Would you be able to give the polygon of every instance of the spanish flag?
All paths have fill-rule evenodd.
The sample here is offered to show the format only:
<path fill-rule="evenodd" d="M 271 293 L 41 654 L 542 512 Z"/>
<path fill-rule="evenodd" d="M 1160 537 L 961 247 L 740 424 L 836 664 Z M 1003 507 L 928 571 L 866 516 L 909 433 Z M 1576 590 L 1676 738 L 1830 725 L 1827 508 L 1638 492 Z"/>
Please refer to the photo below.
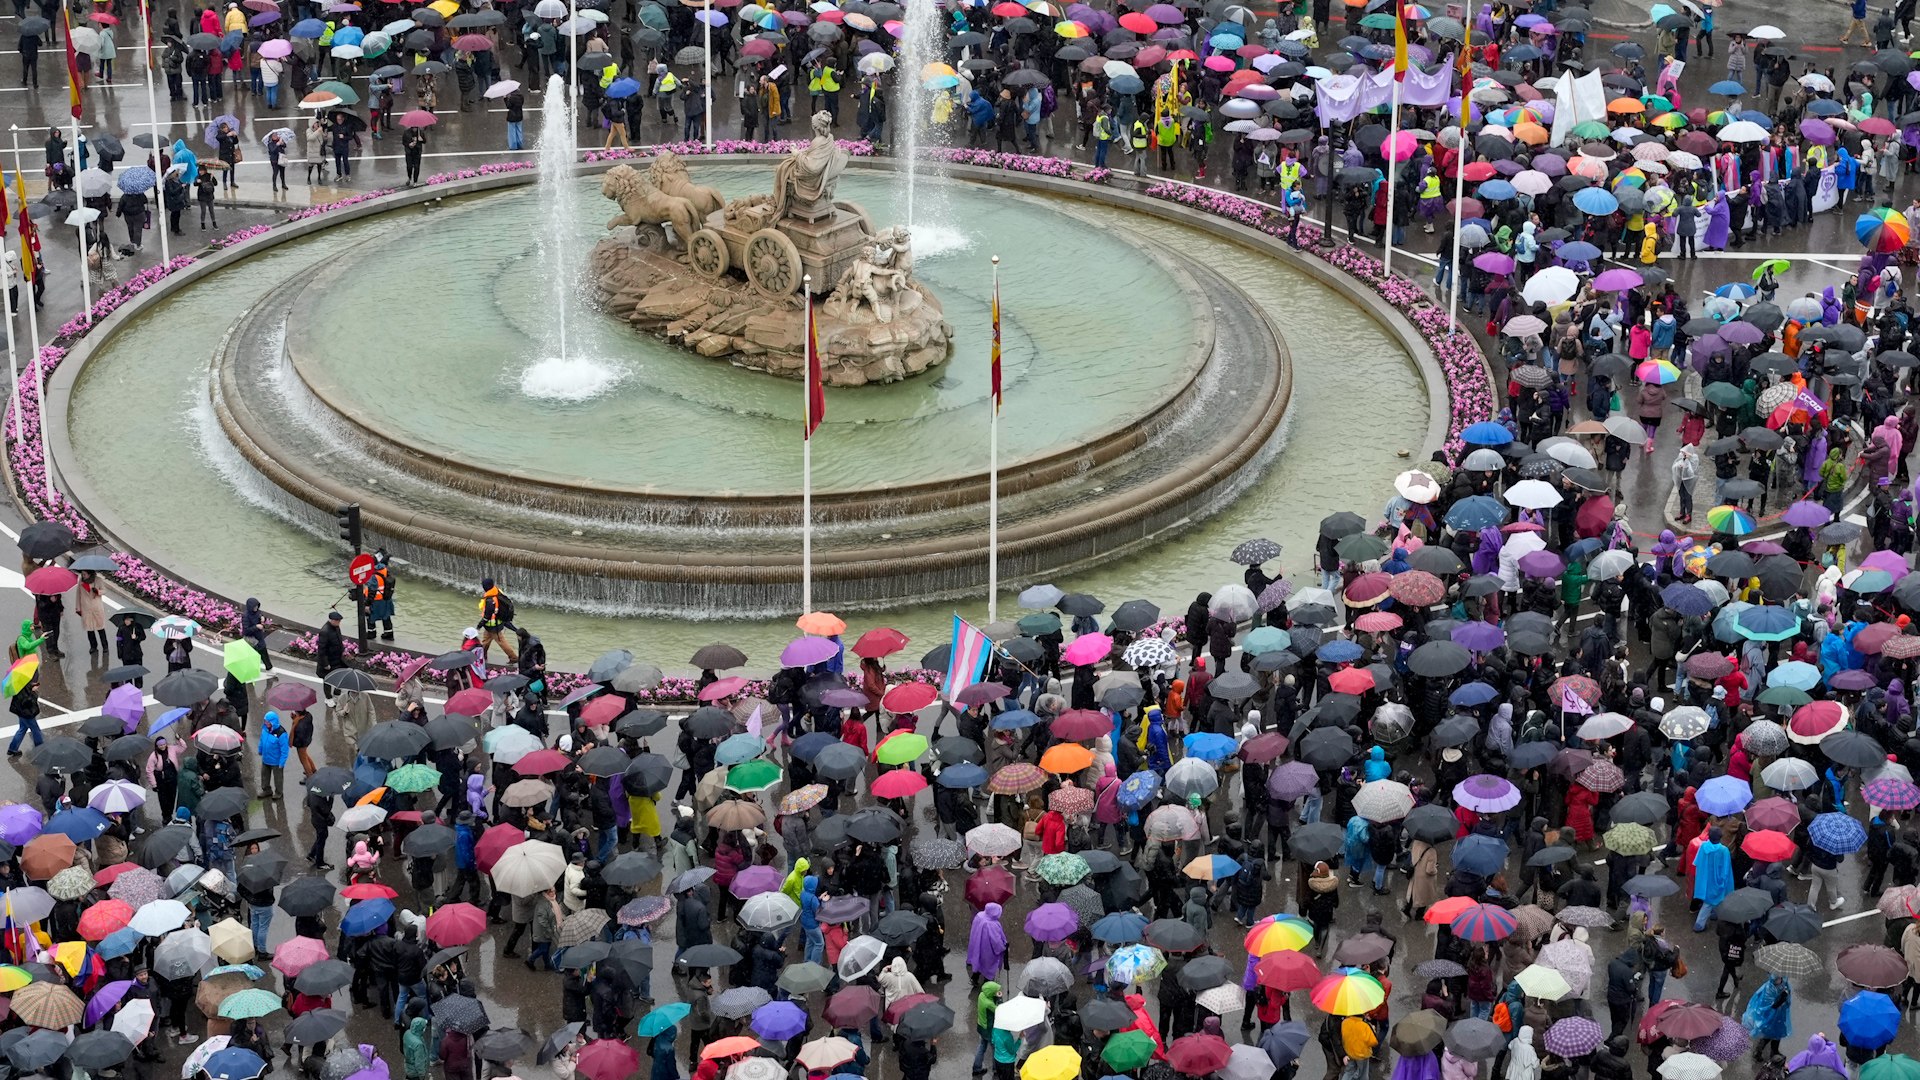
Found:
<path fill-rule="evenodd" d="M 1002 396 L 1002 374 L 1001 355 L 1002 351 L 1000 298 L 996 271 L 993 287 L 991 315 L 992 321 L 992 337 L 990 359 L 990 372 L 991 394 L 995 412 L 1000 411 Z"/>
<path fill-rule="evenodd" d="M 14 178 L 21 246 L 20 262 L 23 280 L 30 282 L 36 279 L 36 256 L 40 249 L 40 242 L 30 214 L 24 184 L 23 174 L 17 170 Z"/>
<path fill-rule="evenodd" d="M 1395 81 L 1404 81 L 1410 65 L 1406 19 L 1405 0 L 1395 0 L 1394 45 L 1394 56 L 1393 69 Z"/>
<path fill-rule="evenodd" d="M 1459 119 L 1460 131 L 1464 134 L 1468 126 L 1471 110 L 1470 96 L 1471 86 L 1472 52 L 1470 45 L 1472 31 L 1468 30 L 1468 40 L 1464 42 L 1456 58 L 1458 73 L 1458 91 L 1460 96 Z"/>
<path fill-rule="evenodd" d="M 805 318 L 806 387 L 803 440 L 809 440 L 822 421 L 825 411 L 823 362 L 817 336 L 817 330 L 812 295 L 808 293 Z"/>
<path fill-rule="evenodd" d="M 65 32 L 65 56 L 69 94 L 70 110 L 72 117 L 77 120 L 82 117 L 82 105 L 79 87 L 77 56 L 72 36 L 70 9 L 63 6 L 63 20 Z"/>

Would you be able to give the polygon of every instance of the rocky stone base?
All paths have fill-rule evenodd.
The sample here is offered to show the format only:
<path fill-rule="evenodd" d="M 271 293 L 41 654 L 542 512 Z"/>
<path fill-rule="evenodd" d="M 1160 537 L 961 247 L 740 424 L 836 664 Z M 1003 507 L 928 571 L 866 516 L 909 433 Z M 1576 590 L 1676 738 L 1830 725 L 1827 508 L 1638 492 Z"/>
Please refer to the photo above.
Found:
<path fill-rule="evenodd" d="M 677 252 L 635 245 L 630 229 L 623 229 L 597 244 L 591 256 L 591 275 L 604 307 L 613 315 L 700 355 L 788 378 L 801 378 L 804 361 L 804 309 L 800 295 L 769 299 L 735 276 L 713 281 L 693 271 Z M 866 304 L 843 305 L 816 299 L 815 318 L 829 386 L 854 386 L 910 378 L 945 362 L 952 333 L 936 298 L 917 283 L 899 301 L 890 321 L 881 322 Z"/>

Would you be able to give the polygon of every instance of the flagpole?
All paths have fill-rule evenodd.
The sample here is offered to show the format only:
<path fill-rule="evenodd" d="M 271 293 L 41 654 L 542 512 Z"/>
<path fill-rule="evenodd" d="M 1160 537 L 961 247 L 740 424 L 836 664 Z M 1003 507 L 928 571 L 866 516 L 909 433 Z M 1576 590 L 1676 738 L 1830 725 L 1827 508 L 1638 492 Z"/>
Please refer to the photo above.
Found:
<path fill-rule="evenodd" d="M 714 145 L 713 132 L 713 105 L 712 82 L 713 78 L 711 49 L 712 27 L 710 20 L 714 11 L 711 0 L 707 1 L 703 12 L 708 17 L 702 20 L 703 27 L 704 69 L 703 91 L 704 97 L 704 143 L 709 149 Z"/>
<path fill-rule="evenodd" d="M 811 356 L 805 360 L 805 370 L 801 381 L 803 390 L 803 493 L 802 550 L 802 613 L 812 612 L 813 608 L 811 600 L 811 452 L 813 376 Z M 805 349 L 810 352 L 814 349 L 812 315 L 811 273 L 803 276 L 803 293 L 805 300 L 805 326 L 808 333 Z"/>
<path fill-rule="evenodd" d="M 33 299 L 31 282 L 25 282 L 22 274 L 23 281 L 27 286 L 26 304 L 31 352 L 29 363 L 36 381 L 36 400 L 42 458 L 43 481 L 50 498 L 54 491 L 51 470 L 51 456 L 47 449 L 45 437 L 46 410 L 44 400 L 44 383 L 39 361 L 40 345 L 36 306 Z M 23 167 L 23 161 L 18 142 L 18 125 L 11 127 L 12 146 L 17 172 Z M 18 433 L 18 377 L 15 383 L 16 436 Z M 85 281 L 86 267 L 83 258 L 80 273 Z M 9 334 L 11 337 L 11 320 L 9 320 Z M 37 263 L 35 273 L 40 273 Z M 27 212 L 23 205 L 20 212 Z"/>
<path fill-rule="evenodd" d="M 998 530 L 997 434 L 999 407 L 997 367 L 994 373 L 995 385 L 990 407 L 989 470 L 989 493 L 988 622 L 997 622 L 998 564 L 997 544 Z M 994 309 L 995 361 L 997 365 L 999 325 L 998 296 L 998 277 L 1000 258 L 997 254 L 992 257 L 992 270 Z"/>
<path fill-rule="evenodd" d="M 1399 172 L 1401 163 L 1396 162 L 1392 155 L 1397 152 L 1396 139 L 1400 129 L 1400 107 L 1403 73 L 1397 73 L 1391 91 L 1391 113 L 1390 132 L 1386 147 L 1386 154 L 1388 193 L 1385 224 L 1383 230 L 1384 251 L 1382 264 L 1383 276 L 1390 276 L 1395 226 L 1395 206 Z"/>
<path fill-rule="evenodd" d="M 12 289 L 0 289 L 0 307 L 4 307 L 6 323 L 6 336 L 12 391 L 12 411 L 14 430 L 18 432 L 20 412 L 19 387 L 19 369 L 17 353 L 17 342 L 13 320 L 15 315 L 12 305 Z M 23 266 L 15 270 L 16 282 L 24 282 Z M 0 238 L 4 237 L 7 223 L 0 220 Z M 29 282 L 28 287 L 28 299 L 31 304 L 31 286 Z M 4 177 L 0 175 L 0 186 L 4 186 Z M 17 129 L 16 125 L 14 139 L 17 148 Z M 25 212 L 26 208 L 21 206 L 20 211 Z"/>
<path fill-rule="evenodd" d="M 146 93 L 153 130 L 153 170 L 157 179 L 151 197 L 158 203 L 154 217 L 159 237 L 163 264 L 170 262 L 169 230 L 165 218 L 164 193 L 161 145 L 162 137 L 154 83 L 155 51 L 152 43 L 151 10 L 147 0 L 141 0 L 143 30 L 147 43 L 147 62 L 145 66 Z"/>
<path fill-rule="evenodd" d="M 1467 161 L 1466 126 L 1470 111 L 1469 86 L 1463 73 L 1460 88 L 1460 112 L 1459 135 L 1456 151 L 1456 187 L 1453 205 L 1454 221 L 1451 260 L 1448 333 L 1456 329 L 1461 283 L 1461 231 L 1463 224 L 1464 171 Z M 1470 5 L 1468 28 L 1461 46 L 1463 53 L 1471 47 L 1472 9 Z"/>

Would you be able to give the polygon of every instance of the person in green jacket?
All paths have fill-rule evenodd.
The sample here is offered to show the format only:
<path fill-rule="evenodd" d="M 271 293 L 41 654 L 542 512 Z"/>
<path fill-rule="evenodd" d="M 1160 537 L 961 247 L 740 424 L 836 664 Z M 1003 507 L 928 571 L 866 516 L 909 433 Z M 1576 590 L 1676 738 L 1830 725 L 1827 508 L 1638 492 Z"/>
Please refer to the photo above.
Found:
<path fill-rule="evenodd" d="M 35 653 L 45 640 L 45 635 L 36 635 L 33 620 L 29 618 L 22 621 L 20 633 L 15 642 L 12 660 L 17 661 Z"/>
<path fill-rule="evenodd" d="M 976 1075 L 986 1071 L 985 1064 L 992 1042 L 994 1013 L 1000 1001 L 1001 987 L 997 981 L 988 981 L 982 985 L 976 1001 L 977 1048 L 971 1071 Z"/>
<path fill-rule="evenodd" d="M 1844 501 L 1844 493 L 1848 479 L 1848 472 L 1841 448 L 1835 447 L 1829 451 L 1826 461 L 1820 467 L 1819 476 L 1823 502 L 1831 514 L 1839 517 Z"/>
<path fill-rule="evenodd" d="M 403 1038 L 404 1063 L 407 1080 L 427 1080 L 436 1057 L 433 1046 L 428 1037 L 429 1021 L 424 1013 L 413 1018 L 409 1023 Z"/>
<path fill-rule="evenodd" d="M 1577 627 L 1577 615 L 1583 596 L 1583 590 L 1590 580 L 1581 562 L 1573 562 L 1568 565 L 1562 576 L 1560 597 L 1562 605 L 1555 622 L 1556 633 L 1565 627 L 1570 636 Z"/>
<path fill-rule="evenodd" d="M 992 1036 L 995 1080 L 1016 1080 L 1017 1068 L 1024 1042 L 1022 1033 L 996 1028 Z"/>
<path fill-rule="evenodd" d="M 197 756 L 190 755 L 181 760 L 176 790 L 176 816 L 183 814 L 190 818 L 196 811 L 198 804 L 205 791 L 204 782 L 199 770 Z"/>

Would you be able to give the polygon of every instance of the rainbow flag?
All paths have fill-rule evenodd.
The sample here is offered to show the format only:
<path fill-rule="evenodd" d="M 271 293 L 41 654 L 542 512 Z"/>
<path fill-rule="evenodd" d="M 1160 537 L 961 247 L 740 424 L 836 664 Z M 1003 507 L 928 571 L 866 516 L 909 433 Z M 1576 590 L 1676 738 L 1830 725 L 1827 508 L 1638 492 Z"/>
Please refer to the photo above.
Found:
<path fill-rule="evenodd" d="M 1000 410 L 1002 399 L 1002 361 L 1001 312 L 999 289 L 996 273 L 993 289 L 992 306 L 992 340 L 990 358 L 990 370 L 991 394 L 995 412 Z"/>
<path fill-rule="evenodd" d="M 966 688 L 982 681 L 992 646 L 985 634 L 956 614 L 953 623 L 953 639 L 943 692 L 945 698 L 951 701 Z"/>
<path fill-rule="evenodd" d="M 817 335 L 817 327 L 812 299 L 809 294 L 806 310 L 805 323 L 806 378 L 807 382 L 806 405 L 803 440 L 809 440 L 821 423 L 825 412 L 823 363 Z"/>

